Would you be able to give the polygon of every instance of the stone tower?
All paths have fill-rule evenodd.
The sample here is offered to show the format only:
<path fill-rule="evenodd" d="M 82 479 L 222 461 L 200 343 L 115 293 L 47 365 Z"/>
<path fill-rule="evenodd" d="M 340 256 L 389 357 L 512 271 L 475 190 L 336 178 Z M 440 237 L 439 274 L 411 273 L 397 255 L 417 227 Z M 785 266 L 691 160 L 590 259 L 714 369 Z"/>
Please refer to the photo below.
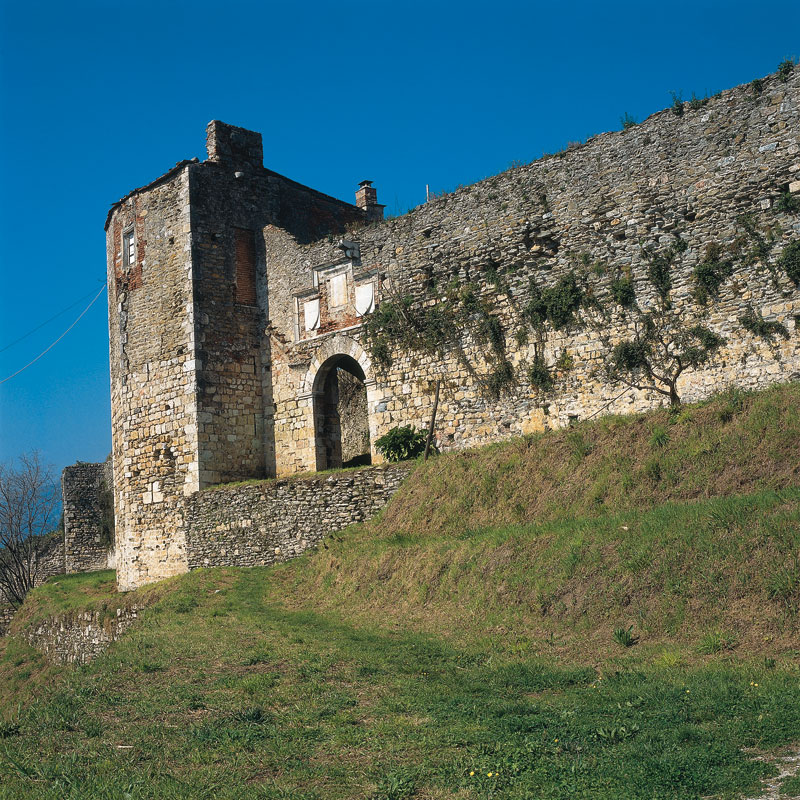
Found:
<path fill-rule="evenodd" d="M 263 167 L 261 134 L 215 121 L 207 126 L 207 161 L 185 160 L 145 187 L 133 191 L 111 208 L 106 222 L 109 295 L 112 430 L 119 587 L 124 590 L 187 570 L 182 498 L 214 483 L 275 475 L 275 457 L 270 347 L 266 332 L 268 304 L 263 230 L 273 225 L 289 232 L 298 241 L 316 239 L 366 217 L 366 211 L 293 182 Z"/>

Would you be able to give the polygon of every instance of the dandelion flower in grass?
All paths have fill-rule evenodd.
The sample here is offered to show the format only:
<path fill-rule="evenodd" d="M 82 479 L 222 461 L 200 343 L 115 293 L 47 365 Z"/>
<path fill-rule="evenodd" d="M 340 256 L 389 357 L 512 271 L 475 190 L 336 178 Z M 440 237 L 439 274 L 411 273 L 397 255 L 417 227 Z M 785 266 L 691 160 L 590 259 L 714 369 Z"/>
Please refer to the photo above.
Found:
<path fill-rule="evenodd" d="M 487 775 L 487 777 L 492 777 L 493 772 L 488 772 Z"/>
<path fill-rule="evenodd" d="M 470 771 L 469 775 L 472 776 L 474 776 L 474 771 Z"/>

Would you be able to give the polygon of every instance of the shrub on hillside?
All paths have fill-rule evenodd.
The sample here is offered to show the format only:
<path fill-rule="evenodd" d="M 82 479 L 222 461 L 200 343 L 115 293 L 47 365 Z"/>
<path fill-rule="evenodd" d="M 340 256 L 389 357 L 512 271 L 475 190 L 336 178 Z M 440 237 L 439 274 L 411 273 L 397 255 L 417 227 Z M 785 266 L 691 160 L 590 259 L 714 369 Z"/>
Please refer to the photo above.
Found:
<path fill-rule="evenodd" d="M 424 453 L 426 438 L 426 434 L 416 429 L 412 426 L 397 426 L 375 441 L 376 448 L 390 463 L 415 458 Z M 436 452 L 436 448 L 432 445 L 432 449 Z"/>

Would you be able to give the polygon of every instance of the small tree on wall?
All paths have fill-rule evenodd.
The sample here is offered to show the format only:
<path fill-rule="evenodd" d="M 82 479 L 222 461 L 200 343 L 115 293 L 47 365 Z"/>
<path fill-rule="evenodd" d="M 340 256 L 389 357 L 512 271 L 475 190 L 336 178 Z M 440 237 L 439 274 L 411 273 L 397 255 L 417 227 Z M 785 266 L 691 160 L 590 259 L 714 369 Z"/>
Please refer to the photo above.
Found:
<path fill-rule="evenodd" d="M 696 369 L 707 363 L 725 343 L 725 339 L 702 325 L 686 326 L 684 321 L 670 311 L 644 313 L 637 323 L 634 337 L 618 343 L 613 347 L 607 363 L 607 375 L 612 382 L 620 382 L 638 390 L 651 390 L 668 397 L 672 407 L 678 407 L 681 401 L 677 389 L 677 381 L 685 371 Z"/>
<path fill-rule="evenodd" d="M 454 356 L 480 383 L 487 394 L 497 397 L 514 382 L 513 369 L 507 357 L 505 332 L 501 323 L 496 305 L 481 294 L 479 285 L 453 280 L 445 286 L 435 291 L 435 302 L 421 302 L 410 295 L 400 295 L 389 286 L 384 287 L 385 296 L 374 312 L 366 317 L 364 327 L 365 345 L 377 369 L 385 369 L 391 366 L 393 349 L 406 349 L 421 353 L 441 363 L 449 356 Z M 486 374 L 480 375 L 475 364 L 466 354 L 463 343 L 467 337 L 480 348 L 481 357 L 490 368 Z"/>
<path fill-rule="evenodd" d="M 589 280 L 590 271 L 598 276 L 607 272 L 607 266 L 599 261 L 589 270 L 588 258 L 584 258 L 583 278 L 577 279 L 574 272 L 562 278 L 555 286 L 540 292 L 532 290 L 530 303 L 525 310 L 525 315 L 539 339 L 537 352 L 529 373 L 530 384 L 542 394 L 552 393 L 557 387 L 555 375 L 566 371 L 558 361 L 550 366 L 546 364 L 543 355 L 543 346 L 550 330 L 557 331 L 566 327 L 594 329 L 606 348 L 604 376 L 611 384 L 620 384 L 643 391 L 653 391 L 668 398 L 671 406 L 680 406 L 678 380 L 686 372 L 700 368 L 711 360 L 725 343 L 725 339 L 684 312 L 681 316 L 673 309 L 671 297 L 674 268 L 688 248 L 686 241 L 676 234 L 673 241 L 660 249 L 652 245 L 642 245 L 645 278 L 636 284 L 630 271 L 619 269 L 609 278 Z M 630 321 L 634 335 L 615 343 L 606 333 L 613 305 Z M 707 281 L 715 279 L 714 291 L 707 290 L 703 298 L 703 304 L 715 299 L 720 285 L 730 272 L 728 263 L 711 274 L 718 265 L 706 256 L 702 277 Z M 637 292 L 644 289 L 651 298 L 650 307 L 642 308 L 637 300 Z M 693 281 L 698 282 L 698 270 L 694 270 Z"/>
<path fill-rule="evenodd" d="M 18 468 L 5 464 L 0 464 L 0 599 L 16 607 L 20 605 L 28 591 L 34 587 L 39 572 L 39 559 L 44 543 L 44 537 L 53 527 L 54 512 L 58 503 L 58 494 L 50 468 L 42 464 L 39 455 L 35 453 L 20 455 Z"/>

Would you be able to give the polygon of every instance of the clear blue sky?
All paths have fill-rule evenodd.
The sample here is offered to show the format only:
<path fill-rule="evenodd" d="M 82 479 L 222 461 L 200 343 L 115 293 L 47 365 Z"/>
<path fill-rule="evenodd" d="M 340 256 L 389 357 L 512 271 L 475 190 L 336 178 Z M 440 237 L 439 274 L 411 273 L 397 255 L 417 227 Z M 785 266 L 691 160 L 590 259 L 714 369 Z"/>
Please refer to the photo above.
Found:
<path fill-rule="evenodd" d="M 105 280 L 104 221 L 109 205 L 132 189 L 149 182 L 183 158 L 204 157 L 204 125 L 214 117 L 264 133 L 265 166 L 352 203 L 358 180 L 371 177 L 390 213 L 422 203 L 426 184 L 438 191 L 469 183 L 605 130 L 618 129 L 624 111 L 639 120 L 671 103 L 670 92 L 709 94 L 772 72 L 782 59 L 800 54 L 800 1 L 728 2 L 444 2 L 213 2 L 16 2 L 0 0 L 0 271 L 0 381 L 35 357 L 65 330 Z M 110 451 L 107 315 L 104 295 L 62 342 L 22 374 L 0 385 L 0 461 L 36 448 L 59 470 L 70 462 L 103 460 Z M 86 299 L 17 344 L 12 342 L 80 298 Z"/>

